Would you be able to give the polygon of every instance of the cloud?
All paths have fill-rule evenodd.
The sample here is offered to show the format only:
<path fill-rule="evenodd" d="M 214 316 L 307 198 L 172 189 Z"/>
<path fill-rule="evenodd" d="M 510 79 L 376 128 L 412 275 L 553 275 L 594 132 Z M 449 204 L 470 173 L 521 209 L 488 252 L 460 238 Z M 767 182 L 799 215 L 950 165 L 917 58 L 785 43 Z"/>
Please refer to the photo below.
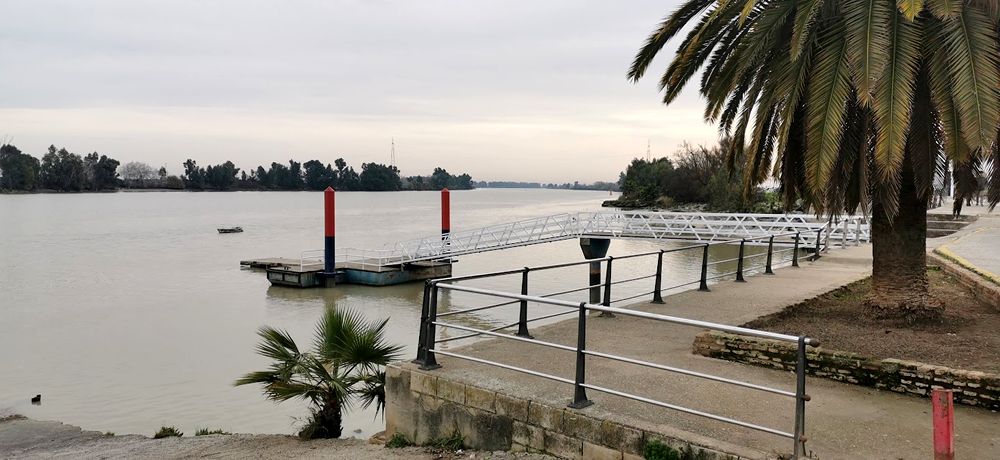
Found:
<path fill-rule="evenodd" d="M 44 0 L 9 4 L 0 44 L 6 71 L 0 75 L 0 128 L 25 150 L 36 154 L 53 142 L 79 152 L 96 150 L 123 159 L 175 166 L 189 157 L 207 164 L 231 159 L 244 168 L 292 158 L 331 161 L 340 155 L 352 163 L 388 160 L 389 137 L 397 138 L 399 164 L 406 174 L 428 173 L 435 165 L 471 173 L 475 178 L 557 181 L 613 180 L 631 157 L 644 151 L 649 138 L 658 154 L 669 154 L 681 141 L 713 142 L 715 130 L 701 122 L 701 103 L 692 91 L 668 109 L 659 104 L 654 75 L 635 86 L 623 78 L 633 53 L 657 21 L 674 7 L 660 2 L 486 2 L 290 1 L 53 2 Z"/>

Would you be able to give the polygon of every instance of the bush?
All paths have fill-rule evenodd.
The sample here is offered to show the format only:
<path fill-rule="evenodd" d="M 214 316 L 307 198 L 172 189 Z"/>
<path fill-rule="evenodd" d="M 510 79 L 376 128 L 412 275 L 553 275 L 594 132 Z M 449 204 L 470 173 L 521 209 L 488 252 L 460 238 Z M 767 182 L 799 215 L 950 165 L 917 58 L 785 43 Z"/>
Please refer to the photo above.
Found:
<path fill-rule="evenodd" d="M 456 430 L 448 436 L 432 440 L 425 445 L 435 448 L 454 452 L 464 448 L 464 437 Z"/>
<path fill-rule="evenodd" d="M 195 436 L 216 435 L 231 435 L 232 433 L 221 430 L 223 429 L 218 429 L 210 430 L 206 428 L 201 428 L 196 430 Z"/>
<path fill-rule="evenodd" d="M 386 443 L 384 447 L 391 448 L 400 448 L 412 446 L 413 444 L 406 436 L 401 433 L 396 432 Z"/>
<path fill-rule="evenodd" d="M 160 428 L 158 432 L 154 435 L 154 439 L 157 439 L 169 437 L 182 437 L 183 433 L 178 430 L 177 428 L 172 426 L 168 427 L 165 426 Z"/>
<path fill-rule="evenodd" d="M 647 460 L 706 460 L 710 457 L 705 451 L 698 449 L 697 451 L 689 445 L 679 450 L 665 444 L 656 440 L 652 440 L 645 445 L 644 452 L 644 458 Z"/>

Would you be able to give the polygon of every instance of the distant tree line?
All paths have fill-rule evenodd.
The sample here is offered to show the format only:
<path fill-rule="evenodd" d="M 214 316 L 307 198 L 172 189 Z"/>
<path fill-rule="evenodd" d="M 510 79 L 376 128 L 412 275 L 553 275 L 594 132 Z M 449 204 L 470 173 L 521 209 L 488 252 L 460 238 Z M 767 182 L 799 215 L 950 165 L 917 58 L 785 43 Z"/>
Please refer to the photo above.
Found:
<path fill-rule="evenodd" d="M 619 184 L 615 182 L 608 182 L 598 181 L 588 184 L 582 184 L 578 181 L 571 183 L 564 183 L 560 184 L 556 183 L 524 182 L 520 181 L 479 181 L 474 184 L 480 188 L 537 188 L 558 189 L 585 190 L 619 191 Z"/>
<path fill-rule="evenodd" d="M 286 164 L 274 162 L 266 170 L 262 165 L 248 173 L 239 169 L 231 162 L 201 167 L 193 160 L 189 159 L 183 163 L 184 173 L 182 177 L 185 188 L 195 190 L 323 190 L 328 187 L 341 191 L 390 191 L 413 190 L 438 190 L 445 187 L 457 190 L 474 188 L 473 179 L 467 174 L 453 176 L 442 168 L 436 168 L 431 176 L 417 176 L 401 177 L 399 169 L 395 166 L 376 163 L 362 163 L 360 174 L 339 157 L 333 164 L 324 164 L 318 160 L 312 160 L 302 163 L 291 160 Z"/>
<path fill-rule="evenodd" d="M 93 191 L 114 190 L 118 185 L 118 161 L 96 152 L 82 156 L 69 152 L 64 148 L 57 150 L 55 146 L 50 146 L 41 160 L 22 152 L 15 145 L 5 144 L 0 147 L 0 190 L 29 191 L 44 189 L 63 191 Z"/>
<path fill-rule="evenodd" d="M 781 212 L 781 205 L 778 195 L 772 191 L 757 189 L 751 197 L 744 196 L 741 181 L 732 179 L 740 177 L 740 164 L 735 165 L 736 172 L 732 175 L 727 170 L 727 152 L 720 146 L 707 147 L 684 144 L 673 160 L 664 157 L 648 160 L 637 158 L 620 174 L 621 196 L 618 200 L 608 201 L 604 205 L 631 208 L 670 208 L 682 205 L 698 205 L 710 211 L 731 212 L 755 212 L 762 213 Z M 729 146 L 728 142 L 722 142 L 721 146 Z"/>
<path fill-rule="evenodd" d="M 47 190 L 73 192 L 115 190 L 119 188 L 208 190 L 322 190 L 330 186 L 340 191 L 370 191 L 437 190 L 445 187 L 456 190 L 471 189 L 476 185 L 469 174 L 452 175 L 442 168 L 435 168 L 431 175 L 402 177 L 395 166 L 376 163 L 362 163 L 360 174 L 340 157 L 332 165 L 314 159 L 303 163 L 291 160 L 286 164 L 274 162 L 266 170 L 262 165 L 248 172 L 242 171 L 231 160 L 220 164 L 201 166 L 193 159 L 187 159 L 182 165 L 182 175 L 170 175 L 165 167 L 156 168 L 141 162 L 129 162 L 122 165 L 119 161 L 96 152 L 83 156 L 51 146 L 41 160 L 23 152 L 13 145 L 6 143 L 0 145 L 0 191 L 32 191 Z"/>

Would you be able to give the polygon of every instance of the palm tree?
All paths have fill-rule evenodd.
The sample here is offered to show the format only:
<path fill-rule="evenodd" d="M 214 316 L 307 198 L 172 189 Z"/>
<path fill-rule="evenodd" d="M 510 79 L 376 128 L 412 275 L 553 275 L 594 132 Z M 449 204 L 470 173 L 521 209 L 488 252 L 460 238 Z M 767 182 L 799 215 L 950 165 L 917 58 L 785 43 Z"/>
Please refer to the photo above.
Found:
<path fill-rule="evenodd" d="M 700 91 L 707 101 L 704 116 L 731 137 L 729 168 L 742 161 L 744 191 L 752 190 L 771 175 L 779 179 L 786 209 L 801 198 L 818 213 L 871 212 L 874 261 L 872 290 L 865 302 L 871 316 L 921 321 L 940 316 L 941 306 L 928 296 L 925 262 L 926 213 L 935 174 L 950 159 L 961 170 L 989 163 L 999 166 L 998 119 L 1000 112 L 1000 45 L 998 41 L 998 0 L 688 0 L 654 30 L 636 56 L 627 76 L 634 82 L 642 77 L 664 45 L 689 23 L 693 26 L 659 81 L 664 103 L 669 105 L 701 68 Z M 991 168 L 989 200 L 992 207 L 1000 200 L 1000 167 Z"/>
<path fill-rule="evenodd" d="M 298 436 L 306 438 L 339 438 L 342 432 L 342 411 L 350 409 L 357 399 L 364 409 L 374 404 L 377 414 L 385 407 L 385 379 L 384 366 L 399 356 L 402 346 L 388 344 L 383 335 L 388 320 L 369 322 L 360 314 L 348 309 L 328 308 L 316 328 L 312 351 L 301 351 L 288 332 L 265 326 L 258 331 L 261 341 L 256 348 L 257 353 L 274 361 L 267 370 L 248 373 L 237 381 L 236 385 L 261 384 L 266 398 L 279 402 L 297 398 L 309 401 L 312 407 L 311 417 Z"/>

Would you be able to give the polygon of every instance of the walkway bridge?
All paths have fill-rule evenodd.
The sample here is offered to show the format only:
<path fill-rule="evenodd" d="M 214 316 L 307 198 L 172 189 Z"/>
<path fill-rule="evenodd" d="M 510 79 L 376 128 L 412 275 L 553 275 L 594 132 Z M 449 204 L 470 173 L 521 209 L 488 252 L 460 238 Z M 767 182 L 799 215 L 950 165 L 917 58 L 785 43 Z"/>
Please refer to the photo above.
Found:
<path fill-rule="evenodd" d="M 870 241 L 869 225 L 863 217 L 847 216 L 836 219 L 820 219 L 804 214 L 696 213 L 639 211 L 602 211 L 559 214 L 439 235 L 393 243 L 378 249 L 338 249 L 337 265 L 375 269 L 400 266 L 417 262 L 442 260 L 457 256 L 579 238 L 681 240 L 703 243 L 743 239 L 754 239 L 770 235 L 788 235 L 775 240 L 775 244 L 792 245 L 797 233 L 801 247 L 816 248 L 817 240 L 824 249 L 830 244 L 856 244 Z M 323 250 L 313 250 L 302 252 L 303 263 L 322 264 Z M 747 244 L 763 244 L 758 241 Z"/>

